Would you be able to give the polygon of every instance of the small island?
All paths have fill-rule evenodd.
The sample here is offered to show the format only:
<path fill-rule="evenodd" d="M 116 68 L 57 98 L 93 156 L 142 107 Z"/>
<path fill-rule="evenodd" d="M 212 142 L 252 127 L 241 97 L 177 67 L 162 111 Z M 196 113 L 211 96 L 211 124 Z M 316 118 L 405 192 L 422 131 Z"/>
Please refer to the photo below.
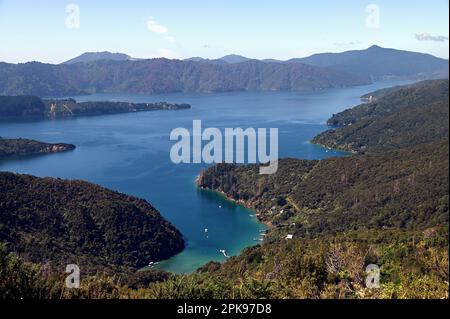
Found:
<path fill-rule="evenodd" d="M 28 139 L 5 139 L 0 137 L 0 159 L 11 156 L 33 155 L 40 154 L 45 154 L 61 152 L 72 150 L 76 148 L 76 146 L 72 144 L 58 143 L 46 143 Z"/>
<path fill-rule="evenodd" d="M 90 116 L 137 112 L 164 110 L 177 110 L 188 109 L 192 106 L 188 104 L 176 104 L 164 102 L 148 103 L 112 102 L 108 101 L 86 102 L 78 102 L 73 99 L 44 99 L 34 96 L 29 96 L 21 95 L 19 96 L 0 96 L 0 120 L 20 119 L 49 119 L 66 118 L 82 116 Z"/>
<path fill-rule="evenodd" d="M 89 116 L 113 114 L 150 111 L 165 110 L 175 110 L 188 109 L 192 106 L 188 104 L 174 104 L 165 102 L 149 103 L 110 102 L 109 101 L 93 102 L 77 102 L 73 99 L 64 99 L 62 100 L 44 100 L 45 108 L 45 116 L 49 118 L 59 118 L 83 116 Z"/>

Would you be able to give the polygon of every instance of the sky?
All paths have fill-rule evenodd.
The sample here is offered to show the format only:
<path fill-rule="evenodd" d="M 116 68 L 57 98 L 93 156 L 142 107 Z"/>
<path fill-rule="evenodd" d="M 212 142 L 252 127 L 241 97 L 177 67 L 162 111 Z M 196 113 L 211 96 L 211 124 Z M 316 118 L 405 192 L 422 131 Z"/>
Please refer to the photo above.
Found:
<path fill-rule="evenodd" d="M 146 0 L 127 1 L 101 0 L 0 0 L 0 61 L 15 63 L 38 61 L 49 63 L 60 63 L 85 52 L 104 51 L 125 53 L 136 58 L 164 57 L 181 59 L 191 57 L 217 58 L 229 54 L 238 54 L 253 58 L 272 58 L 284 60 L 324 52 L 338 52 L 366 48 L 374 44 L 384 47 L 428 53 L 445 58 L 449 58 L 449 4 L 448 0 L 317 0 L 313 1 L 285 0 L 166 0 L 162 1 Z"/>

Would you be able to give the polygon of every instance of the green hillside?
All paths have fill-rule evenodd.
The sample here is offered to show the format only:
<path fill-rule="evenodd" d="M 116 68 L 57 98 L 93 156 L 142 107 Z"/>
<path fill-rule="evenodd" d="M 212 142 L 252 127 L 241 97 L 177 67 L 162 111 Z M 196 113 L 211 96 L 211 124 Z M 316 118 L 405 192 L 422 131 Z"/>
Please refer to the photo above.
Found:
<path fill-rule="evenodd" d="M 281 159 L 278 170 L 274 175 L 259 175 L 259 165 L 246 166 L 222 164 L 209 169 L 201 175 L 198 186 L 223 192 L 229 197 L 256 209 L 261 220 L 276 226 L 275 232 L 282 238 L 289 234 L 312 237 L 352 230 L 379 229 L 421 229 L 448 224 L 448 140 L 412 148 L 371 155 L 329 159 L 320 161 L 307 161 L 291 159 Z"/>
<path fill-rule="evenodd" d="M 332 148 L 359 153 L 393 150 L 430 142 L 448 137 L 449 125 L 448 80 L 423 81 L 413 85 L 374 92 L 365 96 L 372 96 L 373 102 L 363 104 L 335 115 L 328 121 L 328 125 L 334 125 L 339 127 L 324 132 L 315 137 L 311 142 Z"/>
<path fill-rule="evenodd" d="M 139 268 L 145 266 L 151 261 L 165 259 L 181 251 L 184 246 L 184 241 L 179 231 L 163 218 L 157 210 L 144 200 L 115 192 L 87 182 L 44 178 L 0 172 L 0 242 L 6 244 L 8 250 L 18 254 L 28 261 L 40 263 L 48 263 L 56 267 L 72 263 L 78 264 L 85 272 L 95 269 L 118 269 L 122 267 Z"/>

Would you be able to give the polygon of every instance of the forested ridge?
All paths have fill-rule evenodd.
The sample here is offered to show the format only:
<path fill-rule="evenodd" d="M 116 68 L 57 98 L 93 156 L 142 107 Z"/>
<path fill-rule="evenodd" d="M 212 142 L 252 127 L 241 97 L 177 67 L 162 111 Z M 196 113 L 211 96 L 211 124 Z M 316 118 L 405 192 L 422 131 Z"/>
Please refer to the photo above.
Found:
<path fill-rule="evenodd" d="M 449 125 L 448 121 L 449 115 L 449 80 L 434 80 L 421 82 L 411 85 L 387 89 L 367 94 L 363 98 L 372 97 L 371 102 L 365 103 L 332 116 L 327 123 L 338 127 L 324 132 L 315 137 L 312 142 L 332 148 L 359 153 L 393 150 L 429 142 L 448 137 Z"/>
<path fill-rule="evenodd" d="M 98 93 L 145 93 L 204 92 L 221 92 L 255 90 L 269 91 L 276 90 L 303 90 L 353 86 L 370 83 L 369 79 L 333 69 L 313 66 L 299 63 L 269 63 L 253 60 L 241 63 L 231 64 L 215 64 L 193 61 L 170 60 L 163 58 L 134 61 L 119 61 L 103 60 L 81 63 L 53 65 L 34 62 L 19 64 L 0 63 L 0 94 L 9 95 L 34 95 L 42 97 L 80 95 Z"/>
<path fill-rule="evenodd" d="M 59 269 L 67 264 L 76 263 L 87 273 L 100 269 L 139 268 L 145 266 L 151 261 L 155 262 L 169 257 L 181 251 L 184 246 L 184 241 L 179 231 L 161 216 L 159 212 L 146 201 L 110 190 L 84 181 L 43 178 L 4 172 L 0 172 L 0 242 L 5 243 L 8 250 L 16 253 L 28 261 L 39 263 L 46 263 Z"/>
<path fill-rule="evenodd" d="M 126 55 L 106 52 L 90 52 L 59 65 L 34 62 L 14 64 L 0 62 L 0 94 L 10 95 L 65 96 L 99 93 L 145 93 L 204 92 L 310 90 L 361 85 L 371 83 L 372 79 L 395 78 L 412 78 L 416 79 L 439 78 L 448 78 L 448 60 L 421 53 L 384 48 L 374 45 L 364 50 L 354 50 L 337 53 L 322 53 L 303 58 L 295 58 L 284 61 L 271 59 L 257 60 L 235 55 L 229 55 L 219 59 L 190 58 L 185 60 L 158 58 L 154 59 L 133 59 Z"/>
<path fill-rule="evenodd" d="M 325 234 L 333 234 L 344 231 L 363 229 L 424 229 L 448 224 L 448 140 L 412 148 L 372 155 L 338 158 L 316 161 L 289 159 L 280 159 L 278 171 L 272 175 L 259 175 L 259 165 L 248 166 L 225 164 L 218 165 L 204 172 L 199 180 L 200 187 L 216 190 L 257 210 L 260 219 L 276 226 L 275 232 L 280 234 L 281 238 L 289 233 L 301 236 L 314 237 Z"/>

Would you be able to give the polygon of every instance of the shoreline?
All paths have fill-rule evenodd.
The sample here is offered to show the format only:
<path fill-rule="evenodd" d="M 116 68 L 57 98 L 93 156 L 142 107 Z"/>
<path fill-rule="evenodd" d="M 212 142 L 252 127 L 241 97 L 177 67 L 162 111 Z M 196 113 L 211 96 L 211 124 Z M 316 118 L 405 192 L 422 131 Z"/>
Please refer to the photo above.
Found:
<path fill-rule="evenodd" d="M 199 183 L 200 177 L 201 179 L 202 171 L 195 179 L 194 183 L 195 183 L 196 188 L 200 190 L 212 192 L 216 194 L 220 195 L 227 200 L 228 200 L 247 209 L 251 210 L 256 213 L 255 214 L 256 217 L 258 221 L 259 222 L 264 225 L 270 230 L 274 229 L 274 228 L 273 224 L 269 221 L 265 221 L 260 218 L 260 216 L 261 212 L 257 210 L 257 209 L 253 207 L 246 201 L 241 200 L 237 200 L 227 195 L 227 194 L 220 190 L 216 190 L 199 186 L 198 181 Z"/>
<path fill-rule="evenodd" d="M 309 142 L 312 145 L 316 145 L 321 147 L 325 149 L 330 151 L 341 152 L 347 154 L 351 156 L 352 155 L 357 155 L 358 153 L 357 151 L 353 150 L 350 151 L 336 148 L 333 148 L 323 144 L 313 142 L 311 139 Z M 329 131 L 327 130 L 324 131 L 320 133 L 319 134 Z M 313 140 L 315 138 L 314 136 Z"/>

